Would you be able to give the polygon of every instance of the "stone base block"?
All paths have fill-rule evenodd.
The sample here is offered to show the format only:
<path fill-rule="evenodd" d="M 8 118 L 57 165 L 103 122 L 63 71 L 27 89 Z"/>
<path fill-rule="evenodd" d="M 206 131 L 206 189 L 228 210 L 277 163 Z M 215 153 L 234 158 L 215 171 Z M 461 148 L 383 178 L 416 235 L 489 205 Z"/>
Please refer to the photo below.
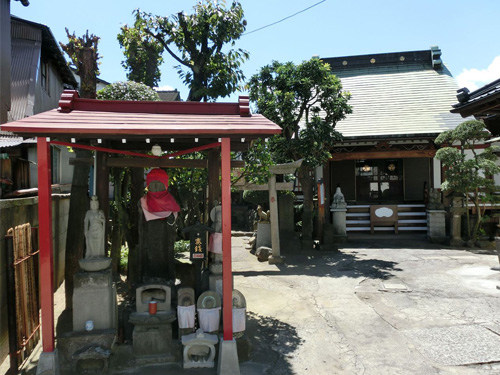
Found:
<path fill-rule="evenodd" d="M 271 255 L 268 259 L 269 264 L 280 264 L 284 263 L 285 259 L 285 257 L 283 256 L 273 256 Z"/>
<path fill-rule="evenodd" d="M 58 336 L 57 343 L 61 369 L 67 373 L 77 374 L 84 373 L 86 368 L 90 367 L 94 370 L 96 374 L 105 373 L 108 363 L 109 353 L 115 343 L 116 337 L 116 330 L 95 330 L 90 332 L 71 332 Z M 97 369 L 101 369 L 100 373 Z"/>
<path fill-rule="evenodd" d="M 108 270 L 97 272 L 84 272 L 75 274 L 74 279 L 73 308 L 73 331 L 79 332 L 85 330 L 86 321 L 92 320 L 94 329 L 99 330 L 116 329 L 117 325 L 117 313 L 116 290 L 112 278 L 112 272 L 109 268 Z"/>
<path fill-rule="evenodd" d="M 257 230 L 256 248 L 264 246 L 267 247 L 272 247 L 271 234 L 271 225 L 268 223 L 258 223 Z"/>
<path fill-rule="evenodd" d="M 173 350 L 174 348 L 172 340 L 172 322 L 177 318 L 174 312 L 160 313 L 153 315 L 146 313 L 135 313 L 131 314 L 130 319 L 131 323 L 134 324 L 133 339 L 133 351 L 136 356 L 157 357 L 167 358 L 174 357 Z"/>
<path fill-rule="evenodd" d="M 221 336 L 219 347 L 218 367 L 217 372 L 218 375 L 240 375 L 239 361 L 238 360 L 237 345 L 235 340 L 224 340 Z"/>
<path fill-rule="evenodd" d="M 60 373 L 59 367 L 58 352 L 56 349 L 54 352 L 42 352 L 39 359 L 36 371 L 36 375 L 59 375 Z"/>

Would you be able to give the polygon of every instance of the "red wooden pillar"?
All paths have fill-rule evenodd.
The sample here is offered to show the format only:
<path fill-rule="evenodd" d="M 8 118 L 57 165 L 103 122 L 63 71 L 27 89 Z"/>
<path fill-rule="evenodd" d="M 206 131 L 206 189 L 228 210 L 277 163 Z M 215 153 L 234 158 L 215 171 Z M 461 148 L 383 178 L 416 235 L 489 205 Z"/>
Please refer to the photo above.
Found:
<path fill-rule="evenodd" d="M 38 176 L 38 210 L 39 232 L 39 249 L 40 247 L 39 259 L 41 311 L 41 321 L 43 352 L 53 352 L 55 347 L 54 338 L 54 320 L 53 297 L 53 259 L 52 228 L 51 172 L 51 165 L 50 146 L 45 137 L 38 137 L 37 142 Z"/>
<path fill-rule="evenodd" d="M 232 270 L 231 247 L 231 196 L 230 177 L 231 171 L 230 164 L 231 160 L 230 151 L 230 138 L 223 138 L 221 146 L 221 174 L 222 179 L 221 183 L 222 213 L 222 239 L 223 261 L 223 340 L 233 340 L 232 323 Z"/>

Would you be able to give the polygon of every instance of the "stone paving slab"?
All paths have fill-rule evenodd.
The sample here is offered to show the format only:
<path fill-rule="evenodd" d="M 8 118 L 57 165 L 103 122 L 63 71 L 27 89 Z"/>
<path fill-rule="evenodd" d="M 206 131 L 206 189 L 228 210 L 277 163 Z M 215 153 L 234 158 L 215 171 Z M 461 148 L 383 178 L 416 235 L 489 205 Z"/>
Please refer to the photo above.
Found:
<path fill-rule="evenodd" d="M 461 326 L 439 327 L 424 329 L 415 329 L 406 331 L 403 333 L 413 341 L 416 348 L 422 355 L 432 361 L 443 365 L 454 366 L 487 363 L 500 361 L 500 336 L 484 327 L 475 325 L 463 325 Z"/>

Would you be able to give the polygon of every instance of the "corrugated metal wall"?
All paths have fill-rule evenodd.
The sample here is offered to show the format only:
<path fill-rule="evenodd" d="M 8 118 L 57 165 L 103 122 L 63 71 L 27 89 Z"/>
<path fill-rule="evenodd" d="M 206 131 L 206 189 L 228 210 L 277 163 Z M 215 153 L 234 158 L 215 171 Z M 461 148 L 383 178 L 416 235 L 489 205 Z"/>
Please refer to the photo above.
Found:
<path fill-rule="evenodd" d="M 33 109 L 36 80 L 36 75 L 41 49 L 41 42 L 34 40 L 12 38 L 12 66 L 11 75 L 12 79 L 11 94 L 11 110 L 9 114 L 9 121 L 13 121 L 21 119 L 28 116 L 33 115 Z M 39 30 L 40 38 L 42 32 Z"/>

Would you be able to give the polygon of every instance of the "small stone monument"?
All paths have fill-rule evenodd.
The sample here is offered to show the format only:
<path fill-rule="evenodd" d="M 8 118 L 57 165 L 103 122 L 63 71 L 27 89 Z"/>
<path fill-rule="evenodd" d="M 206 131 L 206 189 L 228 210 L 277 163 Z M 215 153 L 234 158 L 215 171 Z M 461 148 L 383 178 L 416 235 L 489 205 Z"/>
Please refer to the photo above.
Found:
<path fill-rule="evenodd" d="M 207 291 L 202 293 L 199 297 L 197 302 L 198 318 L 200 328 L 205 332 L 213 333 L 217 333 L 219 329 L 220 318 L 221 312 L 221 300 L 219 296 L 216 292 L 212 291 Z"/>
<path fill-rule="evenodd" d="M 99 209 L 99 204 L 98 197 L 94 195 L 91 197 L 90 208 L 87 212 L 84 219 L 84 230 L 86 246 L 85 255 L 84 259 L 79 260 L 79 264 L 82 270 L 92 272 L 107 269 L 111 263 L 111 258 L 105 257 L 105 229 L 106 219 L 103 211 Z"/>
<path fill-rule="evenodd" d="M 85 258 L 78 261 L 83 272 L 74 275 L 73 312 L 73 331 L 82 332 L 86 330 L 86 326 L 91 322 L 92 330 L 106 330 L 111 329 L 116 330 L 117 324 L 117 312 L 116 291 L 110 267 L 111 259 L 105 256 L 104 248 L 105 222 L 105 216 L 102 210 L 99 210 L 99 204 L 97 196 L 92 196 L 89 209 L 85 215 L 84 224 L 84 229 L 86 244 Z"/>
<path fill-rule="evenodd" d="M 346 219 L 347 205 L 344 198 L 344 195 L 342 194 L 340 186 L 338 186 L 335 193 L 333 197 L 333 201 L 331 207 L 333 227 L 333 242 L 340 243 L 347 241 L 346 224 Z"/>
<path fill-rule="evenodd" d="M 261 206 L 257 206 L 257 211 L 258 218 L 257 231 L 256 248 L 263 247 L 272 248 L 271 231 L 270 216 L 270 212 L 264 212 Z"/>
<path fill-rule="evenodd" d="M 427 206 L 427 236 L 430 241 L 437 243 L 441 243 L 447 240 L 446 234 L 445 215 L 444 207 L 441 201 L 441 194 L 439 190 L 431 188 L 429 192 L 429 202 Z"/>
<path fill-rule="evenodd" d="M 196 332 L 186 336 L 183 336 L 181 340 L 184 347 L 183 354 L 183 368 L 210 368 L 214 367 L 214 360 L 216 352 L 215 346 L 218 342 L 217 335 L 207 334 L 200 328 Z"/>
<path fill-rule="evenodd" d="M 195 301 L 195 292 L 193 288 L 183 287 L 179 289 L 177 294 L 178 298 L 177 312 L 179 332 L 178 333 L 178 337 L 183 337 L 181 336 L 192 334 L 195 329 L 195 312 L 196 308 Z"/>
<path fill-rule="evenodd" d="M 232 322 L 233 338 L 241 338 L 246 330 L 246 300 L 243 294 L 235 288 L 232 292 Z"/>
<path fill-rule="evenodd" d="M 172 322 L 176 320 L 176 311 L 171 309 L 171 288 L 167 285 L 155 284 L 150 284 L 136 289 L 136 311 L 130 315 L 130 323 L 134 324 L 133 337 L 133 351 L 137 358 L 136 362 L 142 364 L 171 362 L 175 361 L 175 349 L 172 339 Z M 156 305 L 154 310 L 149 308 L 151 303 Z"/>

